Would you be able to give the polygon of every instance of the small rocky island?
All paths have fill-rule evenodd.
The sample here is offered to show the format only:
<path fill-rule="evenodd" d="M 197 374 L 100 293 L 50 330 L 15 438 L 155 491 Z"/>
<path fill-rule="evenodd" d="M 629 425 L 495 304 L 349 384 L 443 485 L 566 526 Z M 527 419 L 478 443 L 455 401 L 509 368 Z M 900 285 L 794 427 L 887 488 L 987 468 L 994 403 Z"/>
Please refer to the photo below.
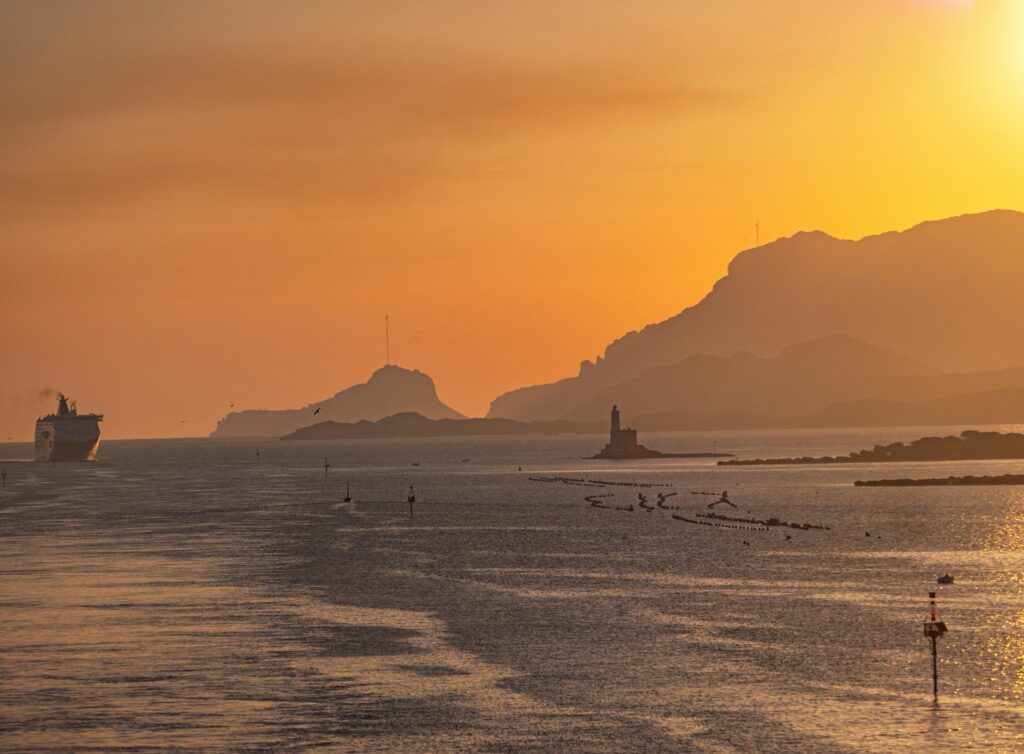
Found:
<path fill-rule="evenodd" d="M 599 427 L 591 423 L 570 422 L 560 420 L 541 422 L 522 422 L 506 419 L 430 419 L 414 412 L 402 412 L 374 421 L 365 420 L 351 423 L 325 421 L 302 428 L 283 436 L 281 440 L 338 440 L 485 436 L 575 434 L 593 433 L 599 431 Z"/>
<path fill-rule="evenodd" d="M 983 460 L 1009 460 L 1024 459 L 1024 433 L 1004 433 L 967 430 L 956 436 L 922 438 L 909 443 L 897 442 L 840 456 L 764 459 L 739 459 L 720 461 L 718 465 L 832 464 L 898 462 L 921 462 Z"/>
<path fill-rule="evenodd" d="M 463 416 L 440 401 L 432 377 L 418 370 L 411 370 L 387 363 L 371 375 L 367 382 L 349 387 L 337 393 L 333 397 L 295 409 L 232 411 L 219 421 L 211 436 L 218 438 L 253 437 L 277 437 L 295 432 L 309 425 L 313 420 L 341 423 L 367 421 L 372 422 L 400 412 L 415 412 L 431 420 L 462 420 Z"/>
<path fill-rule="evenodd" d="M 637 443 L 637 430 L 630 428 L 620 428 L 620 414 L 616 404 L 612 406 L 611 413 L 610 440 L 601 451 L 591 458 L 617 460 L 657 458 L 699 458 L 732 457 L 732 454 L 708 453 L 693 453 L 675 454 L 665 453 L 649 449 Z"/>

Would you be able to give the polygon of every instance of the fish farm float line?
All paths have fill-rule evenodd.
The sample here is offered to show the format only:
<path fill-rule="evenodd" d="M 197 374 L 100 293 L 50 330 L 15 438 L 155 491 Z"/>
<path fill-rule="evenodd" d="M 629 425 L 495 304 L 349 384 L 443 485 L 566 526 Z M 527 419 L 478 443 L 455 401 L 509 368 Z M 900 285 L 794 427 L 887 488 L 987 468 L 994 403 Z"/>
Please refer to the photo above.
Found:
<path fill-rule="evenodd" d="M 527 477 L 531 481 L 549 483 L 560 483 L 579 486 L 611 486 L 640 488 L 673 487 L 670 483 L 620 482 L 607 480 L 564 477 L 559 476 L 547 477 L 541 476 L 539 477 Z"/>

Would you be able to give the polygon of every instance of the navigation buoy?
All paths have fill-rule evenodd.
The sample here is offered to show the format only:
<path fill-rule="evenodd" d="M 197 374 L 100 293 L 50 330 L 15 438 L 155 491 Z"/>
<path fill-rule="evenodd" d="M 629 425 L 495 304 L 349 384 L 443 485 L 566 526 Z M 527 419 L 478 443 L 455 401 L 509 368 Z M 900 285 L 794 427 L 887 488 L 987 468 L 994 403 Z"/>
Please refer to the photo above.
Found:
<path fill-rule="evenodd" d="M 938 700 L 938 680 L 937 657 L 937 639 L 946 633 L 948 630 L 944 622 L 937 619 L 936 600 L 936 592 L 929 592 L 930 608 L 930 620 L 924 622 L 924 636 L 931 639 L 932 650 L 933 688 L 933 696 L 936 703 Z"/>

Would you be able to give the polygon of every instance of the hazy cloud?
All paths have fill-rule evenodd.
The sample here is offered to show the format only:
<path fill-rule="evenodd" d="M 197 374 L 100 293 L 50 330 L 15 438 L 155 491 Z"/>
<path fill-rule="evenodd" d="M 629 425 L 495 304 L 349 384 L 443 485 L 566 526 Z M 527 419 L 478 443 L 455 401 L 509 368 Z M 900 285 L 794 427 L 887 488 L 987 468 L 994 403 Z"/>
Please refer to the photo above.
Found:
<path fill-rule="evenodd" d="M 271 58 L 216 50 L 194 50 L 117 53 L 81 65 L 53 60 L 5 67 L 0 79 L 5 106 L 0 117 L 1 200 L 8 203 L 105 199 L 122 194 L 188 188 L 339 192 L 372 195 L 411 186 L 442 169 L 443 153 L 528 131 L 546 139 L 571 127 L 711 106 L 724 99 L 721 94 L 623 65 L 584 63 L 547 66 L 512 64 L 478 55 L 364 47 L 347 47 L 324 59 Z"/>

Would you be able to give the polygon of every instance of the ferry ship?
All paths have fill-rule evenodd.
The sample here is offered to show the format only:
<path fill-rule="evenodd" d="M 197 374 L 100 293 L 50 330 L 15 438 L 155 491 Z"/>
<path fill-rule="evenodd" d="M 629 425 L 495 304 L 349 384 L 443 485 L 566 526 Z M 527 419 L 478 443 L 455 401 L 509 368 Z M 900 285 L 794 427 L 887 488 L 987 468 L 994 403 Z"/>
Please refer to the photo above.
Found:
<path fill-rule="evenodd" d="M 57 413 L 39 418 L 36 423 L 35 442 L 35 461 L 90 461 L 94 459 L 99 446 L 100 436 L 99 422 L 103 420 L 103 414 L 78 414 L 76 401 L 70 401 L 63 394 L 59 394 Z"/>

